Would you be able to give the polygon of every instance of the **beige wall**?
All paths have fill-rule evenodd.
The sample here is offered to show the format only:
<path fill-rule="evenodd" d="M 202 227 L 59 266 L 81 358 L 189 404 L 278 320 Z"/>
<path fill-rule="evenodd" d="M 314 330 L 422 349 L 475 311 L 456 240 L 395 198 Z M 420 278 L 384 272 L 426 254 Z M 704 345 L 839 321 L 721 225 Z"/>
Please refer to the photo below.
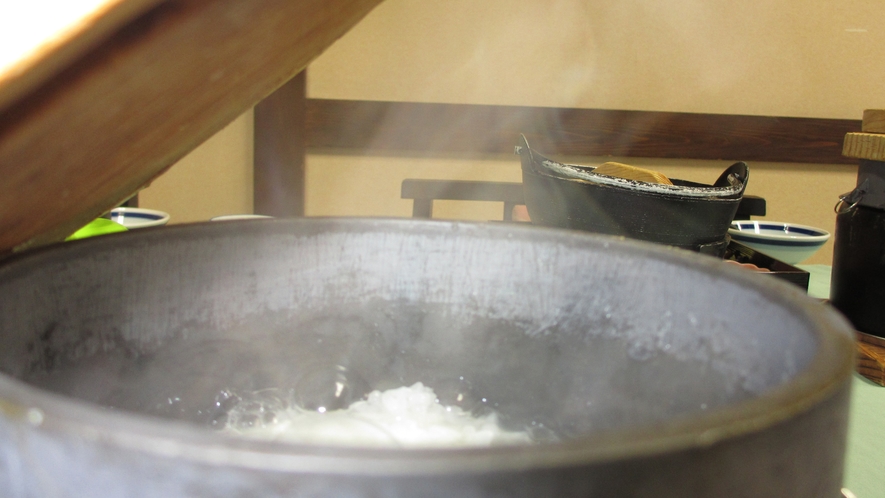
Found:
<path fill-rule="evenodd" d="M 864 108 L 885 107 L 885 95 L 880 84 L 885 78 L 885 31 L 877 28 L 885 22 L 885 11 L 878 0 L 851 0 L 810 4 L 792 2 L 684 0 L 678 2 L 554 0 L 515 3 L 503 0 L 431 2 L 412 0 L 387 0 L 310 66 L 307 86 L 310 97 L 675 111 L 859 119 Z M 399 186 L 403 178 L 439 178 L 520 181 L 516 157 L 437 158 L 367 157 L 312 153 L 307 162 L 307 214 L 316 215 L 409 216 L 410 202 L 399 199 Z M 142 195 L 142 205 L 171 211 L 176 221 L 190 221 L 216 214 L 251 211 L 251 127 L 240 121 L 174 167 Z M 769 219 L 807 224 L 831 230 L 835 221 L 832 209 L 838 195 L 853 188 L 856 172 L 852 166 L 752 163 L 748 192 L 768 199 Z M 660 170 L 671 177 L 711 182 L 728 163 L 711 161 L 631 160 L 627 162 Z M 435 212 L 445 218 L 488 219 L 500 217 L 500 207 L 474 203 L 440 203 Z M 831 243 L 808 262 L 827 263 L 831 260 Z M 609 158 L 559 158 L 593 165 Z"/>
<path fill-rule="evenodd" d="M 772 2 L 765 0 L 679 0 L 663 2 L 644 0 L 538 0 L 531 2 L 455 0 L 436 2 L 413 0 L 387 0 L 310 66 L 309 90 L 312 97 L 630 109 L 841 118 L 859 118 L 863 109 L 885 105 L 880 83 L 885 77 L 885 31 L 879 28 L 885 21 L 885 10 L 879 0 L 847 0 L 840 2 Z"/>
<path fill-rule="evenodd" d="M 227 214 L 242 214 L 253 213 L 253 178 L 252 173 L 253 151 L 253 112 L 249 110 L 177 163 L 148 187 L 139 193 L 139 206 L 147 208 L 157 209 L 170 213 L 170 223 L 181 223 L 205 221 L 212 217 Z"/>

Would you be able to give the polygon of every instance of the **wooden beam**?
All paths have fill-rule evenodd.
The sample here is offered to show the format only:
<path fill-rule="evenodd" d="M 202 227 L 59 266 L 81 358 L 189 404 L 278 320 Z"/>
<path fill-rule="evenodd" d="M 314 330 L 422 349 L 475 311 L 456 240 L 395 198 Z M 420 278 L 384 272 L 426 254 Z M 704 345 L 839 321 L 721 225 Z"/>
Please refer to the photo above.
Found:
<path fill-rule="evenodd" d="M 856 162 L 841 155 L 845 133 L 861 130 L 861 120 L 851 120 L 641 111 L 505 106 L 307 99 L 307 146 L 311 149 L 339 149 L 361 154 L 411 153 L 425 155 L 458 153 L 467 154 L 511 153 L 520 133 L 524 133 L 533 147 L 547 155 L 604 156 L 845 164 Z"/>
<path fill-rule="evenodd" d="M 254 213 L 281 217 L 304 216 L 305 168 L 305 120 L 306 70 L 300 73 L 256 106 L 254 112 Z"/>
<path fill-rule="evenodd" d="M 0 18 L 14 18 L 17 32 L 29 32 L 23 39 L 16 39 L 12 46 L 3 46 L 4 56 L 11 50 L 16 51 L 0 60 L 0 111 L 34 90 L 130 22 L 165 0 L 66 0 L 65 17 L 61 17 L 56 11 L 47 21 L 46 4 L 38 2 L 3 2 L 0 6 Z"/>
<path fill-rule="evenodd" d="M 178 0 L 163 2 L 112 33 L 100 32 L 101 45 L 80 45 L 65 68 L 44 81 L 45 73 L 29 81 L 37 85 L 24 93 L 21 86 L 0 94 L 13 96 L 0 113 L 0 254 L 59 240 L 132 195 L 175 162 L 301 71 L 306 65 L 368 13 L 381 0 Z"/>

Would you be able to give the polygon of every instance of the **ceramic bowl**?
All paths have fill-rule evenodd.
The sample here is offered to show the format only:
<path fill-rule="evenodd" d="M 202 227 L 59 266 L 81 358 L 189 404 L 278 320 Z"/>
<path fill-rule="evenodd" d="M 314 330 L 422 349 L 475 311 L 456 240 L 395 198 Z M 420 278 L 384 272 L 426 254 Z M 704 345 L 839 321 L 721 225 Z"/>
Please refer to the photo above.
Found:
<path fill-rule="evenodd" d="M 793 265 L 806 260 L 814 254 L 830 237 L 830 233 L 822 229 L 804 225 L 772 221 L 741 220 L 732 222 L 729 232 L 732 239 L 785 263 Z"/>
<path fill-rule="evenodd" d="M 272 216 L 253 214 L 234 214 L 232 215 L 223 215 L 214 217 L 209 220 L 212 221 L 235 221 L 257 219 L 268 219 L 273 218 Z"/>
<path fill-rule="evenodd" d="M 167 212 L 142 208 L 122 207 L 111 210 L 111 219 L 129 229 L 137 229 L 164 225 L 168 223 L 170 216 Z"/>

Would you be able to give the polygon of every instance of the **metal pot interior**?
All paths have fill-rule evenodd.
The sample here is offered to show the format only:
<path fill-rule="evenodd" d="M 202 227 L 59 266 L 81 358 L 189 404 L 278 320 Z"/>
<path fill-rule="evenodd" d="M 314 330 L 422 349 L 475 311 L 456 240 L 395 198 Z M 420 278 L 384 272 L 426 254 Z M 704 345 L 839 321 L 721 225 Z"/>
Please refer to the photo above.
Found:
<path fill-rule="evenodd" d="M 827 384 L 842 369 L 840 356 L 809 384 L 807 372 L 816 360 L 841 348 L 842 322 L 814 308 L 785 286 L 728 268 L 714 259 L 639 243 L 564 231 L 496 225 L 380 220 L 271 221 L 160 228 L 66 244 L 8 262 L 0 270 L 0 371 L 25 385 L 33 405 L 47 392 L 87 404 L 87 410 L 183 421 L 194 431 L 214 431 L 224 425 L 231 406 L 257 392 L 271 390 L 309 409 L 344 407 L 371 392 L 421 382 L 434 389 L 444 404 L 459 405 L 477 415 L 496 411 L 505 429 L 530 431 L 541 445 L 586 440 L 612 432 L 642 431 L 671 424 L 735 424 L 748 414 L 741 409 L 801 381 L 806 387 L 763 408 L 777 411 Z M 8 402 L 13 394 L 0 392 Z"/>

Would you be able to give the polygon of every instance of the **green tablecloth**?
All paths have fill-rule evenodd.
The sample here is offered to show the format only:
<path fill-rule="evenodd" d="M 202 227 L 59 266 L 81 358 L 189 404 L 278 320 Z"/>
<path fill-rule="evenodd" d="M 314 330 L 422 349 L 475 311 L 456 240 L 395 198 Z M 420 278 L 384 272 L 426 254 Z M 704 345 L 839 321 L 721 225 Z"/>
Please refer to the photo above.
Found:
<path fill-rule="evenodd" d="M 885 498 L 885 388 L 874 383 L 857 374 L 854 375 L 849 427 L 848 450 L 846 457 L 845 487 L 852 491 L 858 498 Z M 825 299 L 829 297 L 830 277 L 831 267 L 827 265 L 799 265 L 810 273 L 809 296 Z"/>

